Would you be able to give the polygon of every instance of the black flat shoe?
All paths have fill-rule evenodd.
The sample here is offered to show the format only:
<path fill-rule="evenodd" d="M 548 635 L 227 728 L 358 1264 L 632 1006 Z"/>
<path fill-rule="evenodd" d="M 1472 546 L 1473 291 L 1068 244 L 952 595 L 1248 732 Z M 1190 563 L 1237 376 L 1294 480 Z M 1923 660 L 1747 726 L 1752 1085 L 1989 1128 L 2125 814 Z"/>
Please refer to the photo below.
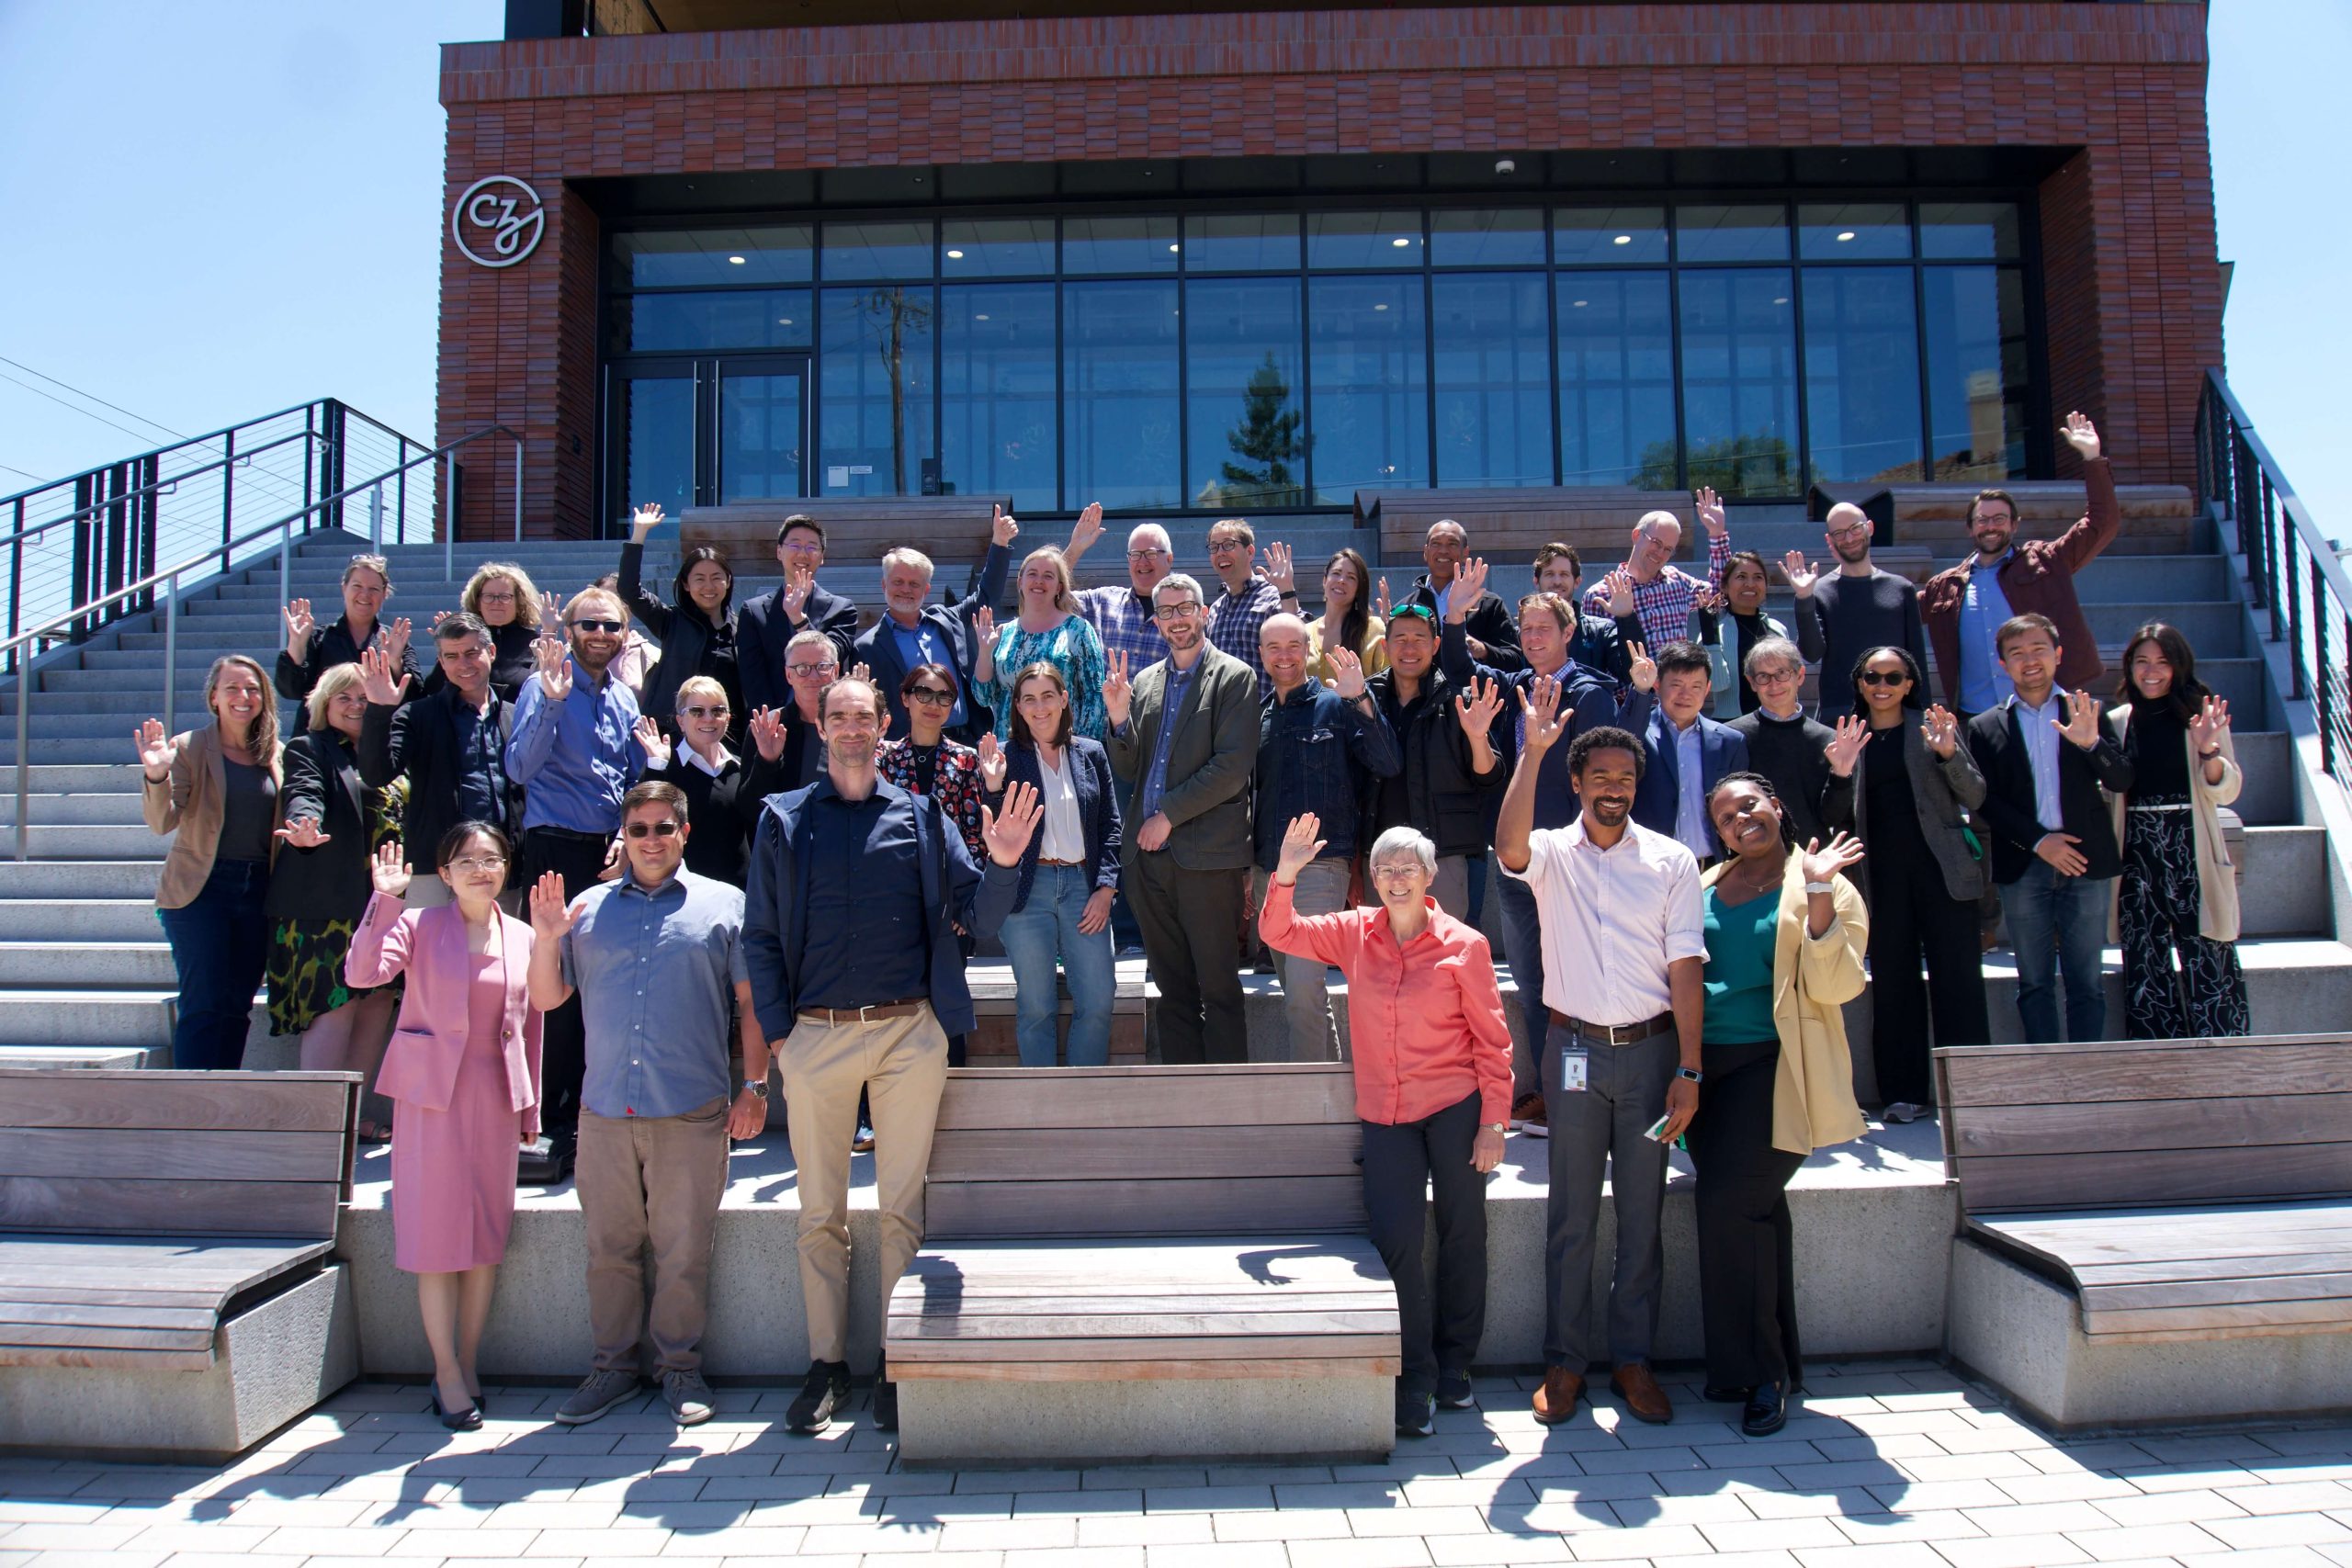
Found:
<path fill-rule="evenodd" d="M 1781 1430 L 1786 1425 L 1787 1414 L 1785 1395 L 1778 1383 L 1768 1382 L 1758 1387 L 1747 1400 L 1743 1410 L 1741 1427 L 1744 1435 L 1753 1438 L 1768 1437 Z"/>
<path fill-rule="evenodd" d="M 1705 1403 L 1747 1404 L 1756 1391 L 1748 1387 L 1708 1384 L 1702 1387 L 1701 1396 Z"/>
<path fill-rule="evenodd" d="M 435 1410 L 445 1428 L 454 1431 L 478 1431 L 482 1426 L 481 1413 L 478 1405 L 471 1403 L 461 1412 L 452 1413 L 442 1404 L 436 1385 L 432 1391 Z"/>

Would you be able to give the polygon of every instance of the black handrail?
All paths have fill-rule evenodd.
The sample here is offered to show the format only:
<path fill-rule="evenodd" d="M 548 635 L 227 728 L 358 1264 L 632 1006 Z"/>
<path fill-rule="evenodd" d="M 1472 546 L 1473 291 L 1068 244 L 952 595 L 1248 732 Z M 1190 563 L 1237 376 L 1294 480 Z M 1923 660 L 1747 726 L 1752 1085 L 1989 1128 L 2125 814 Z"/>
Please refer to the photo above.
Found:
<path fill-rule="evenodd" d="M 2197 447 L 2200 495 L 2235 527 L 2237 549 L 2245 558 L 2252 604 L 2267 613 L 2270 641 L 2282 644 L 2289 667 L 2290 699 L 2313 703 L 2323 772 L 2345 784 L 2352 769 L 2352 578 L 2261 439 L 2218 368 L 2208 370 L 2199 402 Z"/>

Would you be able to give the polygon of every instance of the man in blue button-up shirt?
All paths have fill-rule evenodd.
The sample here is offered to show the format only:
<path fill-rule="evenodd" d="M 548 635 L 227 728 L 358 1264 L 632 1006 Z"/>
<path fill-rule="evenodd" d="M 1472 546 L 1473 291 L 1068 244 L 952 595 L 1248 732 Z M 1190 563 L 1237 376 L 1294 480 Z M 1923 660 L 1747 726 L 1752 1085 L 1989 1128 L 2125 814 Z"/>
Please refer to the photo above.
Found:
<path fill-rule="evenodd" d="M 560 879 L 566 897 L 575 897 L 595 884 L 621 818 L 621 800 L 648 765 L 635 695 L 610 669 L 625 644 L 629 615 L 616 593 L 591 587 L 574 597 L 564 611 L 568 643 L 545 627 L 535 647 L 538 671 L 521 685 L 504 759 L 507 778 L 526 791 L 521 868 L 526 886 L 551 872 Z M 574 1156 L 580 1111 L 583 1038 L 577 1002 L 549 1011 L 544 1024 L 544 1123 L 558 1179 Z"/>
<path fill-rule="evenodd" d="M 588 1245 L 588 1294 L 594 1354 L 591 1374 L 556 1415 L 564 1423 L 590 1421 L 637 1390 L 639 1337 L 650 1333 L 664 1397 L 682 1426 L 708 1419 L 712 1404 L 699 1370 L 713 1238 L 726 1185 L 729 1135 L 752 1136 L 765 1126 L 768 1049 L 752 1006 L 741 936 L 744 895 L 729 886 L 684 870 L 688 802 L 676 785 L 656 780 L 632 788 L 623 800 L 625 873 L 568 904 L 560 877 L 547 873 L 532 887 L 531 1001 L 544 1011 L 578 999 L 586 1031 L 586 1063 L 576 1179 Z M 738 1092 L 730 1061 L 730 1030 L 740 1036 L 744 1066 Z M 648 1313 L 640 1254 L 651 1246 L 654 1287 Z"/>

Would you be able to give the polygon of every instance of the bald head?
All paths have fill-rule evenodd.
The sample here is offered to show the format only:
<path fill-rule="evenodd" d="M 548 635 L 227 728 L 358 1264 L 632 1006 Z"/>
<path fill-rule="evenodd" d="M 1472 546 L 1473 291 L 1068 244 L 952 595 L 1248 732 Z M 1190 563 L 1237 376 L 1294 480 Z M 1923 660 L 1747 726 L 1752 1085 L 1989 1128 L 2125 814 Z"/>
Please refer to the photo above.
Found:
<path fill-rule="evenodd" d="M 1628 568 L 1637 582 L 1653 581 L 1679 551 L 1683 526 L 1672 512 L 1660 509 L 1645 513 L 1634 527 Z"/>
<path fill-rule="evenodd" d="M 1849 502 L 1838 502 L 1830 509 L 1825 520 L 1826 542 L 1832 553 L 1844 567 L 1866 572 L 1874 525 L 1871 520 L 1860 507 Z"/>
<path fill-rule="evenodd" d="M 1278 695 L 1286 695 L 1308 682 L 1307 669 L 1311 657 L 1311 638 L 1305 622 L 1296 615 L 1280 614 L 1270 616 L 1261 626 L 1259 634 L 1261 658 Z"/>

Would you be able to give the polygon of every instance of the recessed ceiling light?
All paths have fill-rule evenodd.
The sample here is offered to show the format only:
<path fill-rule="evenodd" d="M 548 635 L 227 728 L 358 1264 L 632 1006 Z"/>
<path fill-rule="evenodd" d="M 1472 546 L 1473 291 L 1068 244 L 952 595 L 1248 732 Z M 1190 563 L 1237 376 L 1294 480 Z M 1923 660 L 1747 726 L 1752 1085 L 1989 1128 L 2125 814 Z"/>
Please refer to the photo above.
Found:
<path fill-rule="evenodd" d="M 1588 307 L 1588 301 L 1584 299 L 1577 299 L 1573 301 L 1573 306 L 1579 309 Z"/>
<path fill-rule="evenodd" d="M 1178 253 L 1181 249 L 1180 243 L 1170 243 L 1168 248 L 1170 253 Z"/>
<path fill-rule="evenodd" d="M 1776 297 L 1772 302 L 1777 306 L 1783 306 L 1788 304 L 1789 300 L 1788 297 Z"/>
<path fill-rule="evenodd" d="M 978 321 L 987 321 L 991 319 L 989 315 L 986 313 L 976 313 L 974 319 Z"/>
<path fill-rule="evenodd" d="M 786 325 L 793 325 L 793 318 L 778 318 L 778 324 Z"/>
<path fill-rule="evenodd" d="M 1389 305 L 1385 303 L 1377 303 L 1373 307 L 1375 312 L 1385 312 L 1389 309 Z"/>
<path fill-rule="evenodd" d="M 1625 245 L 1632 243 L 1632 236 L 1628 234 L 1621 234 L 1614 237 L 1612 243 L 1619 245 Z"/>
<path fill-rule="evenodd" d="M 1399 237 L 1392 240 L 1392 246 L 1399 248 L 1408 247 L 1411 243 L 1410 239 L 1404 237 Z"/>
<path fill-rule="evenodd" d="M 951 259 L 963 259 L 964 252 L 959 249 L 950 249 L 945 252 L 946 256 Z"/>
<path fill-rule="evenodd" d="M 728 259 L 731 265 L 745 265 L 747 258 L 739 254 L 730 254 Z"/>
<path fill-rule="evenodd" d="M 1857 236 L 1855 231 L 1846 231 L 1838 233 L 1836 237 L 1840 243 L 1853 241 Z"/>

